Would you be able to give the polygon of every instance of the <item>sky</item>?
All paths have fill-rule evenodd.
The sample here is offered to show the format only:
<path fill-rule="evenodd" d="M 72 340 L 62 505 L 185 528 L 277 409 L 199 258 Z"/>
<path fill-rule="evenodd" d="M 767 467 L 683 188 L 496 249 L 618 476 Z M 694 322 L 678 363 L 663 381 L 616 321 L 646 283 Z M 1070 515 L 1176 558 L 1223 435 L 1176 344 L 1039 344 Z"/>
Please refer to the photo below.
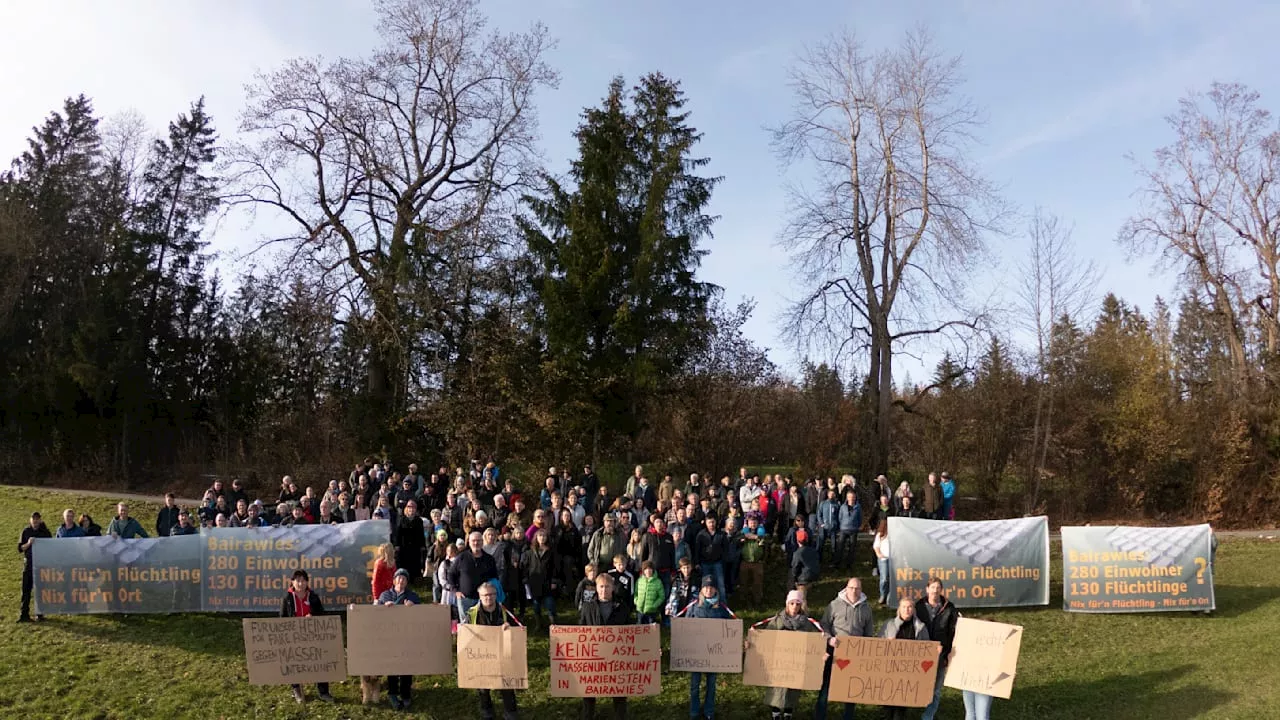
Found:
<path fill-rule="evenodd" d="M 1076 248 L 1101 269 L 1097 298 L 1109 291 L 1146 310 L 1157 296 L 1175 297 L 1175 283 L 1146 259 L 1130 260 L 1114 240 L 1121 225 L 1136 209 L 1133 156 L 1143 160 L 1171 138 L 1165 118 L 1188 92 L 1207 90 L 1213 81 L 1242 82 L 1261 93 L 1263 106 L 1280 107 L 1280 48 L 1272 36 L 1280 21 L 1280 4 L 1266 0 L 1221 0 L 1212 5 L 1186 0 L 923 0 L 781 3 L 761 0 L 626 3 L 607 0 L 481 0 L 495 27 L 516 31 L 540 20 L 558 43 L 547 59 L 561 73 L 560 85 L 538 95 L 541 152 L 550 170 L 563 172 L 576 149 L 572 134 L 583 108 L 599 103 L 615 74 L 631 81 L 655 69 L 682 82 L 693 124 L 705 134 L 697 152 L 711 159 L 708 173 L 723 177 L 709 210 L 718 217 L 700 275 L 723 288 L 729 303 L 752 297 L 758 305 L 746 331 L 784 370 L 795 371 L 802 357 L 779 333 L 779 315 L 805 284 L 791 272 L 779 236 L 786 218 L 786 184 L 805 177 L 783 171 L 770 149 L 768 128 L 786 119 L 792 103 L 786 69 L 801 49 L 833 32 L 851 31 L 869 48 L 889 47 L 914 27 L 927 26 L 944 52 L 962 57 L 965 91 L 985 117 L 972 157 L 1010 205 L 1026 214 L 1038 205 L 1073 226 Z M 376 45 L 372 4 L 366 0 L 219 0 L 43 0 L 37 3 L 0 2 L 0 159 L 17 156 L 34 127 L 66 97 L 85 92 L 103 117 L 134 110 L 158 131 L 202 94 L 224 138 L 234 135 L 247 81 L 295 56 L 362 56 Z M 988 238 L 993 253 L 974 285 L 1002 290 L 1025 252 L 1025 223 L 1013 222 L 1009 233 Z M 209 240 L 227 265 L 257 232 L 241 223 L 222 223 Z M 938 350 L 926 349 L 919 359 L 904 358 L 895 379 L 929 375 Z"/>

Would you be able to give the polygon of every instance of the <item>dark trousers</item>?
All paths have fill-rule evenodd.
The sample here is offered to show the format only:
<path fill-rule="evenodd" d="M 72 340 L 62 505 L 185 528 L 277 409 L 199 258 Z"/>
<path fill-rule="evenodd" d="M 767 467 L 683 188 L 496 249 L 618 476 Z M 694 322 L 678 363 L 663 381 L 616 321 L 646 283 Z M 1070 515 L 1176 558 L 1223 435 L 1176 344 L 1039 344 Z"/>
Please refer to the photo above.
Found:
<path fill-rule="evenodd" d="M 855 561 L 856 548 L 857 544 L 857 531 L 839 531 L 838 541 L 840 549 L 837 555 L 837 564 L 842 567 L 852 568 Z"/>
<path fill-rule="evenodd" d="M 21 603 L 20 618 L 30 618 L 30 609 L 32 597 L 34 576 L 31 564 L 29 562 L 24 564 L 22 576 Z"/>
<path fill-rule="evenodd" d="M 625 720 L 627 717 L 627 697 L 616 697 L 611 699 L 613 704 L 614 716 L 615 720 Z M 592 720 L 594 717 L 596 702 L 597 698 L 584 698 L 582 702 L 582 710 L 581 717 L 585 720 Z"/>
<path fill-rule="evenodd" d="M 518 707 L 514 690 L 498 690 L 503 707 L 503 720 L 516 720 L 518 716 Z M 496 716 L 490 690 L 482 689 L 477 691 L 482 716 L 483 720 L 495 720 Z"/>
<path fill-rule="evenodd" d="M 397 697 L 407 701 L 411 699 L 413 675 L 400 675 L 398 676 L 387 676 L 387 692 L 391 696 Z"/>

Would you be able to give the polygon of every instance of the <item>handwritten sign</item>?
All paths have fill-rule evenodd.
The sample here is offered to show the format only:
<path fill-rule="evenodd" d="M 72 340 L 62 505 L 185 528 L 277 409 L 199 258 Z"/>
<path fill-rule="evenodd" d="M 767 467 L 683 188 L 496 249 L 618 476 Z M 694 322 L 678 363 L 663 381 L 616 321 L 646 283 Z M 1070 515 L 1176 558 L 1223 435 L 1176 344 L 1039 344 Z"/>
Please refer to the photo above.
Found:
<path fill-rule="evenodd" d="M 348 607 L 347 665 L 351 675 L 451 675 L 454 671 L 451 655 L 449 607 L 437 604 L 411 605 L 353 605 Z"/>
<path fill-rule="evenodd" d="M 659 627 L 655 624 L 618 626 L 550 626 L 551 685 L 548 694 L 553 697 L 628 697 L 656 695 L 661 692 L 660 643 Z"/>
<path fill-rule="evenodd" d="M 824 640 L 820 633 L 792 631 L 750 629 L 748 633 L 748 647 L 745 654 L 743 683 L 747 685 L 805 690 L 817 690 L 821 688 L 826 655 Z"/>
<path fill-rule="evenodd" d="M 975 620 L 961 617 L 957 624 L 952 653 L 943 686 L 1009 699 L 1015 679 L 1023 628 L 1015 625 Z"/>
<path fill-rule="evenodd" d="M 252 685 L 278 685 L 344 681 L 347 675 L 343 647 L 342 622 L 340 616 L 319 616 L 312 617 L 243 619 L 243 632 L 249 681 Z"/>
<path fill-rule="evenodd" d="M 522 627 L 483 626 L 463 623 L 458 629 L 457 640 L 457 666 L 458 688 L 521 690 L 528 688 L 527 657 L 527 630 Z"/>
<path fill-rule="evenodd" d="M 834 702 L 909 707 L 925 707 L 931 702 L 935 685 L 941 644 L 930 641 L 924 641 L 853 637 L 840 637 L 834 653 L 829 694 L 829 701 Z"/>
<path fill-rule="evenodd" d="M 740 619 L 672 618 L 671 623 L 670 656 L 670 667 L 671 671 L 718 673 L 742 673 L 742 643 L 743 624 Z"/>

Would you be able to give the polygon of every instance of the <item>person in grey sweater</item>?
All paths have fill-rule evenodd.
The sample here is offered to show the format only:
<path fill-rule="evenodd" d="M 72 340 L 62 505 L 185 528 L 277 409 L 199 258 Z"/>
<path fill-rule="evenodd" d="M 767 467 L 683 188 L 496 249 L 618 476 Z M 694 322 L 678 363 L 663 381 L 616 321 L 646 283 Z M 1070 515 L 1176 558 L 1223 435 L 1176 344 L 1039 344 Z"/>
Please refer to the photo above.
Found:
<path fill-rule="evenodd" d="M 814 716 L 815 720 L 825 720 L 826 716 L 833 656 L 840 637 L 874 637 L 875 631 L 872 610 L 862 589 L 860 578 L 852 577 L 847 580 L 845 588 L 827 605 L 820 622 L 823 629 L 831 638 L 828 642 L 828 655 L 824 668 L 822 686 L 816 702 Z M 844 705 L 843 719 L 850 720 L 854 719 L 855 705 L 850 703 Z"/>

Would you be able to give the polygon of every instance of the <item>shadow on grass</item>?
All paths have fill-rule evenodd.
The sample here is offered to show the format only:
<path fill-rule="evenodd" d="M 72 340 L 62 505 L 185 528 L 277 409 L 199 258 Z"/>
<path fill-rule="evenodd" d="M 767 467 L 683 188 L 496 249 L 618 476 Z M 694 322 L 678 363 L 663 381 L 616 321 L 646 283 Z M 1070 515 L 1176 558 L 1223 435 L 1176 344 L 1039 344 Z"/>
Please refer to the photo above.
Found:
<path fill-rule="evenodd" d="M 1193 720 L 1236 698 L 1234 693 L 1197 682 L 1168 687 L 1196 669 L 1192 664 L 1135 674 L 1105 676 L 1094 680 L 1061 680 L 1015 688 L 1011 704 L 1018 709 L 1012 716 L 1047 720 L 1089 718 L 1158 718 L 1162 720 Z M 997 701 L 997 710 L 1004 701 Z"/>
<path fill-rule="evenodd" d="M 90 618 L 49 617 L 46 622 L 71 634 L 108 642 L 132 643 L 156 647 L 169 647 L 209 655 L 228 657 L 244 657 L 241 617 L 215 614 L 183 614 L 179 615 L 101 615 Z"/>
<path fill-rule="evenodd" d="M 1277 595 L 1274 587 L 1250 586 L 1218 586 L 1214 588 L 1217 608 L 1213 613 L 1214 617 L 1233 618 L 1252 612 L 1267 603 L 1277 599 Z"/>

